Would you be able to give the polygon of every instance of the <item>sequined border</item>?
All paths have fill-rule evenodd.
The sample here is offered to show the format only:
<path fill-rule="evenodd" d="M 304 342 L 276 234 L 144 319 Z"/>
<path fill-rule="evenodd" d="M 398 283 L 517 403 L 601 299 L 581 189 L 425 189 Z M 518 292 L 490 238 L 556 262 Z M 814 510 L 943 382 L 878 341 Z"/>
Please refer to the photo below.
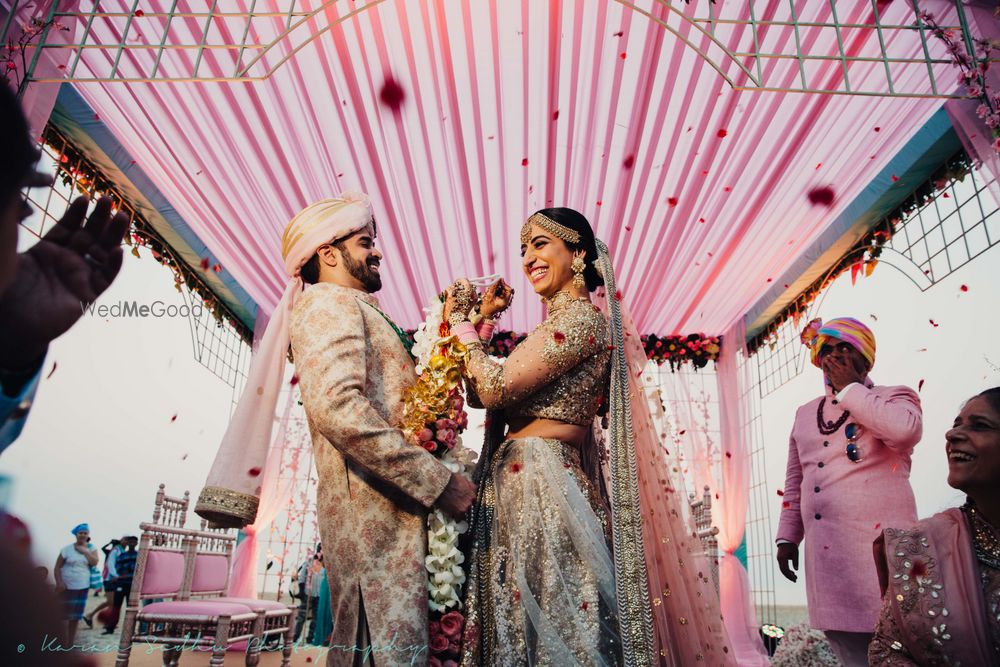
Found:
<path fill-rule="evenodd" d="M 260 498 L 256 496 L 220 487 L 205 486 L 201 491 L 195 507 L 195 513 L 220 527 L 241 527 L 253 523 L 256 517 Z"/>

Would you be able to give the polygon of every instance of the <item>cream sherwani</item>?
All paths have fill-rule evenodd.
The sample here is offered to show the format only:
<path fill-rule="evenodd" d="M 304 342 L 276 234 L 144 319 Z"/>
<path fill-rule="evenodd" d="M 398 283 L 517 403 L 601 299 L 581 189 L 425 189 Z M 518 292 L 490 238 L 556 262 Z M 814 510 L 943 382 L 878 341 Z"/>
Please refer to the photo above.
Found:
<path fill-rule="evenodd" d="M 327 665 L 346 665 L 365 657 L 353 648 L 364 649 L 369 638 L 375 665 L 425 664 L 428 657 L 428 609 L 425 516 L 449 481 L 450 471 L 426 451 L 405 441 L 400 430 L 404 393 L 415 381 L 414 365 L 391 325 L 377 309 L 377 303 L 368 293 L 322 282 L 308 287 L 295 304 L 291 318 L 291 344 L 312 440 L 318 474 L 317 511 L 331 598 L 333 631 Z M 361 619 L 367 618 L 368 638 L 364 634 Z"/>

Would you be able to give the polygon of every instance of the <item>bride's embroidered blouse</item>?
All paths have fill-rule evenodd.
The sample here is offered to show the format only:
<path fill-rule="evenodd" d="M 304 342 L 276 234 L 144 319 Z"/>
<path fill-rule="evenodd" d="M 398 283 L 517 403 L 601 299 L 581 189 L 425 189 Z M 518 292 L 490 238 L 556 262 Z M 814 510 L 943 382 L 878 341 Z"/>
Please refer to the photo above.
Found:
<path fill-rule="evenodd" d="M 506 408 L 507 417 L 529 417 L 550 419 L 583 426 L 592 422 L 607 392 L 611 358 L 609 325 L 606 317 L 586 299 L 575 298 L 566 292 L 559 292 L 546 301 L 548 317 L 518 346 L 502 364 L 487 355 L 481 343 L 473 343 L 468 348 L 466 374 L 481 405 L 489 409 Z M 470 405 L 474 405 L 476 399 L 470 393 Z"/>

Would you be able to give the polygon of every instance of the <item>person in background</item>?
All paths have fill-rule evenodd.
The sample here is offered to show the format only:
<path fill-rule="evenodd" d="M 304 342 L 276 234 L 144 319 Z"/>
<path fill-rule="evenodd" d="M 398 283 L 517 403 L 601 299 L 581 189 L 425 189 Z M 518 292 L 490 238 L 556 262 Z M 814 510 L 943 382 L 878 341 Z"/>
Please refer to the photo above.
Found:
<path fill-rule="evenodd" d="M 881 613 L 869 651 L 869 664 L 891 667 L 908 667 L 920 665 L 1000 665 L 1000 387 L 995 387 L 967 400 L 944 439 L 948 465 L 948 485 L 965 493 L 967 502 L 906 527 L 886 527 L 874 546 L 883 598 Z"/>
<path fill-rule="evenodd" d="M 76 538 L 75 542 L 64 547 L 60 552 L 55 565 L 54 572 L 56 583 L 56 592 L 62 596 L 64 617 L 67 624 L 66 633 L 69 645 L 74 642 L 78 624 L 83 615 L 90 583 L 90 567 L 97 564 L 98 560 L 97 550 L 88 545 L 89 527 L 85 522 L 74 527 L 71 532 Z"/>
<path fill-rule="evenodd" d="M 794 583 L 799 561 L 798 543 L 805 541 L 806 589 L 810 626 L 825 633 L 835 653 L 846 666 L 867 665 L 868 647 L 880 607 L 878 580 L 871 559 L 871 545 L 884 525 L 905 525 L 916 520 L 916 504 L 909 480 L 912 450 L 922 435 L 922 411 L 918 394 L 906 386 L 876 386 L 868 375 L 875 361 L 875 336 L 864 324 L 846 317 L 823 323 L 819 319 L 807 324 L 801 339 L 810 349 L 812 363 L 823 371 L 825 393 L 798 408 L 791 434 L 782 510 L 777 533 L 777 560 L 782 574 Z"/>
<path fill-rule="evenodd" d="M 114 586 L 114 593 L 109 620 L 105 625 L 104 634 L 113 634 L 116 630 L 123 603 L 128 600 L 134 575 L 138 552 L 137 553 L 138 537 L 126 535 L 122 539 L 120 546 L 108 564 L 108 575 Z"/>
<path fill-rule="evenodd" d="M 24 253 L 17 253 L 19 223 L 31 214 L 31 207 L 21 196 L 21 189 L 51 185 L 52 179 L 35 169 L 40 154 L 28 132 L 28 123 L 17 99 L 5 84 L 0 86 L 0 181 L 0 453 L 12 443 L 22 430 L 35 393 L 49 344 L 66 331 L 83 315 L 81 304 L 94 302 L 109 286 L 120 270 L 123 256 L 121 242 L 129 221 L 126 213 L 113 213 L 113 200 L 108 197 L 101 198 L 88 218 L 89 198 L 80 196 L 71 204 L 58 222 L 37 243 Z"/>
<path fill-rule="evenodd" d="M 83 620 L 89 627 L 93 627 L 93 618 L 100 612 L 105 609 L 113 606 L 115 585 L 113 580 L 109 575 L 109 566 L 117 554 L 120 549 L 121 540 L 115 539 L 111 539 L 109 542 L 102 546 L 100 550 L 104 553 L 105 559 L 102 574 L 102 586 L 105 596 L 105 600 L 103 601 L 89 613 L 83 616 Z"/>

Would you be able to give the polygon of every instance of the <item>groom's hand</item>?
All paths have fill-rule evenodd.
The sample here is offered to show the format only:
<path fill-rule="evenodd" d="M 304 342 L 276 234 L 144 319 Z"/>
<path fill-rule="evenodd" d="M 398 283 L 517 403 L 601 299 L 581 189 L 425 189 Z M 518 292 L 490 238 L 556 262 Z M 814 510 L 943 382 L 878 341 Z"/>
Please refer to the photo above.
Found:
<path fill-rule="evenodd" d="M 476 498 L 476 486 L 464 476 L 453 473 L 448 483 L 438 499 L 436 505 L 440 509 L 457 520 L 462 520 L 465 514 L 471 507 Z"/>

